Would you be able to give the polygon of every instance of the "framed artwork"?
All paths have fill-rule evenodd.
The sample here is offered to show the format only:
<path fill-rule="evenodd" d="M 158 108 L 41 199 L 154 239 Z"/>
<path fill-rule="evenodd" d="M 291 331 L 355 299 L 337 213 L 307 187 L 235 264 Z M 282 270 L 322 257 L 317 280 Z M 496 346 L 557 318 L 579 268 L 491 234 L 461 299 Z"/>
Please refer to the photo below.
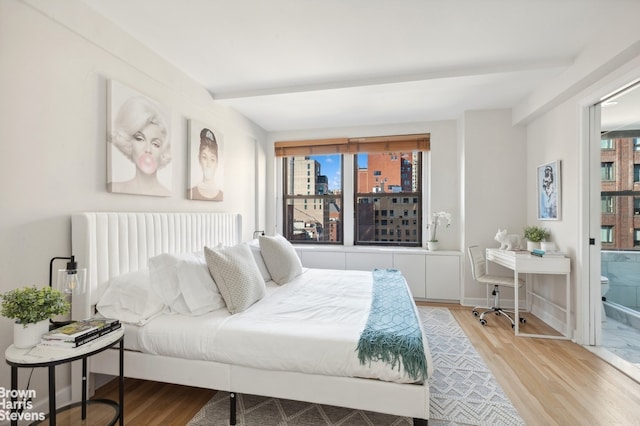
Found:
<path fill-rule="evenodd" d="M 187 191 L 187 198 L 191 200 L 223 201 L 224 174 L 223 161 L 223 135 L 212 126 L 195 120 L 189 120 L 188 152 L 189 164 L 189 187 Z"/>
<path fill-rule="evenodd" d="M 109 192 L 157 196 L 170 196 L 172 183 L 171 143 L 170 114 L 167 108 L 156 101 L 117 81 L 112 80 L 108 81 L 107 135 L 108 142 L 107 155 L 107 187 Z"/>
<path fill-rule="evenodd" d="M 537 167 L 537 190 L 538 220 L 559 220 L 561 216 L 561 178 L 560 161 L 556 160 Z"/>

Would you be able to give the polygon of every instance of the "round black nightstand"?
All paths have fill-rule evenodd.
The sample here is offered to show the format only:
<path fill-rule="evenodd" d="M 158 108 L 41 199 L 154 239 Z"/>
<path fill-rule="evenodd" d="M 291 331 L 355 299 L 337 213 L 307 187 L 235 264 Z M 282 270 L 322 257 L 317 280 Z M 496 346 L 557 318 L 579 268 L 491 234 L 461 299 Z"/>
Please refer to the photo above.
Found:
<path fill-rule="evenodd" d="M 71 410 L 80 407 L 79 419 L 83 420 L 87 419 L 87 408 L 91 406 L 104 405 L 107 410 L 113 410 L 113 418 L 108 424 L 113 425 L 119 420 L 120 425 L 124 424 L 123 416 L 124 404 L 124 370 L 123 366 L 124 354 L 123 340 L 125 328 L 121 328 L 91 342 L 76 348 L 72 348 L 38 345 L 30 349 L 18 349 L 12 345 L 6 349 L 5 356 L 6 361 L 11 367 L 11 407 L 17 407 L 18 368 L 48 367 L 49 376 L 49 414 L 44 418 L 49 420 L 48 425 L 56 426 L 56 414 L 67 410 Z M 119 401 L 103 400 L 87 400 L 87 358 L 115 346 L 119 343 Z M 56 409 L 55 366 L 71 362 L 82 359 L 82 401 L 78 402 Z M 18 425 L 18 409 L 12 408 L 11 426 Z M 37 419 L 33 424 L 40 424 L 43 419 Z"/>

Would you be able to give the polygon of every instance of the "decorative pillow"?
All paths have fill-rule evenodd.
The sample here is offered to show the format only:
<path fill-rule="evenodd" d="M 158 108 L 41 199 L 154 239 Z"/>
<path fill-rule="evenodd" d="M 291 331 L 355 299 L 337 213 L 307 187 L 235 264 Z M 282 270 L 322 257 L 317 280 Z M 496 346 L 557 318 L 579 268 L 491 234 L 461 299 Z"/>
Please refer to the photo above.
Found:
<path fill-rule="evenodd" d="M 273 236 L 259 236 L 259 243 L 262 256 L 273 281 L 281 285 L 289 282 L 302 273 L 302 264 L 292 244 L 281 235 Z"/>
<path fill-rule="evenodd" d="M 176 271 L 179 287 L 185 302 L 191 314 L 195 315 L 199 315 L 225 307 L 225 303 L 208 269 L 203 252 L 192 253 L 183 260 L 176 264 Z"/>
<path fill-rule="evenodd" d="M 195 253 L 161 254 L 149 259 L 149 268 L 152 287 L 171 311 L 185 315 L 200 315 L 224 307 L 224 301 L 209 272 L 202 252 Z"/>
<path fill-rule="evenodd" d="M 256 238 L 249 243 L 250 249 L 263 278 L 266 282 L 272 279 L 266 266 L 263 258 L 261 252 L 259 242 Z"/>
<path fill-rule="evenodd" d="M 243 243 L 235 246 L 223 248 L 204 248 L 206 262 L 210 272 L 231 314 L 239 313 L 245 310 L 264 296 L 266 291 L 265 283 L 247 244 Z"/>
<path fill-rule="evenodd" d="M 151 288 L 149 270 L 145 269 L 114 277 L 110 280 L 104 293 L 99 300 L 96 307 L 99 313 L 106 317 L 118 319 L 123 322 L 139 325 L 143 325 L 156 315 L 163 311 L 165 306 L 163 302 L 155 293 Z"/>

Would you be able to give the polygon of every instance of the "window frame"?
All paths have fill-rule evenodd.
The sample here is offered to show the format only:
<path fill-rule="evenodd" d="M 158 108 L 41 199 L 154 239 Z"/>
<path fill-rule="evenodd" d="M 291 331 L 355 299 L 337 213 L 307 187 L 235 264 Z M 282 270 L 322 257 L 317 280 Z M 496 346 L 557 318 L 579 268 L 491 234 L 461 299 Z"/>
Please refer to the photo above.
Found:
<path fill-rule="evenodd" d="M 282 172 L 282 222 L 282 235 L 291 242 L 297 244 L 311 244 L 334 245 L 344 245 L 344 178 L 341 182 L 341 189 L 339 195 L 333 194 L 325 194 L 321 195 L 315 194 L 300 195 L 292 194 L 288 194 L 287 186 L 289 169 L 287 166 L 289 159 L 297 156 L 286 156 L 281 158 Z M 309 200 L 320 200 L 324 203 L 331 200 L 339 200 L 340 209 L 339 218 L 340 228 L 339 226 L 340 241 L 319 241 L 311 239 L 307 240 L 303 240 L 289 239 L 287 227 L 288 223 L 287 218 L 287 208 L 289 200 L 305 200 L 305 210 Z M 341 156 L 340 174 L 344 176 L 344 154 L 336 154 Z M 310 164 L 307 164 L 307 169 L 310 170 Z M 314 210 L 317 203 L 313 202 Z M 326 154 L 317 154 L 321 156 Z"/>
<path fill-rule="evenodd" d="M 418 153 L 418 169 L 417 174 L 420 178 L 417 183 L 417 192 L 401 192 L 389 193 L 377 192 L 361 193 L 357 192 L 358 184 L 358 160 L 357 156 L 360 154 L 370 154 L 366 152 L 354 153 L 353 158 L 353 206 L 354 210 L 353 223 L 353 244 L 361 246 L 382 247 L 420 247 L 424 244 L 422 228 L 423 228 L 423 205 L 424 200 L 423 183 L 424 151 L 416 150 L 409 151 Z M 411 200 L 410 204 L 414 204 L 418 205 L 415 217 L 405 218 L 393 214 L 393 210 L 374 210 L 374 217 L 379 217 L 380 226 L 383 226 L 382 222 L 385 222 L 384 233 L 380 232 L 380 235 L 388 235 L 386 227 L 391 226 L 388 221 L 395 220 L 402 222 L 404 219 L 412 221 L 416 218 L 417 222 L 414 231 L 416 231 L 416 241 L 409 242 L 403 241 L 376 241 L 358 240 L 359 215 L 357 211 L 359 198 L 372 199 L 370 198 L 390 199 L 392 204 L 397 203 L 397 200 Z M 379 228 L 374 226 L 374 235 L 378 235 Z M 392 150 L 387 152 L 410 152 Z M 400 237 L 404 237 L 406 233 L 401 233 Z M 408 209 L 400 207 L 403 211 Z M 377 202 L 374 200 L 373 205 Z M 399 238 L 396 234 L 395 238 Z"/>
<path fill-rule="evenodd" d="M 355 170 L 353 163 L 355 152 L 417 151 L 421 152 L 422 166 L 421 174 L 417 177 L 422 192 L 421 203 L 415 207 L 421 216 L 422 223 L 417 226 L 421 233 L 419 245 L 424 246 L 424 231 L 421 227 L 426 226 L 424 220 L 427 216 L 427 199 L 429 194 L 424 192 L 428 186 L 429 176 L 425 169 L 429 163 L 430 147 L 430 134 L 426 133 L 389 136 L 354 138 L 341 138 L 310 140 L 286 141 L 275 141 L 274 146 L 276 160 L 281 160 L 282 157 L 309 156 L 324 154 L 342 155 L 342 221 L 341 225 L 342 241 L 331 245 L 354 246 L 355 218 L 355 207 L 352 202 L 346 202 L 352 199 L 356 189 L 354 176 Z M 278 190 L 275 217 L 276 230 L 285 236 L 285 225 L 287 210 L 285 202 L 286 184 L 285 171 L 287 167 L 285 161 L 275 161 L 276 169 L 276 182 Z M 314 244 L 328 245 L 330 243 L 313 241 Z M 293 245 L 301 242 L 293 240 Z"/>

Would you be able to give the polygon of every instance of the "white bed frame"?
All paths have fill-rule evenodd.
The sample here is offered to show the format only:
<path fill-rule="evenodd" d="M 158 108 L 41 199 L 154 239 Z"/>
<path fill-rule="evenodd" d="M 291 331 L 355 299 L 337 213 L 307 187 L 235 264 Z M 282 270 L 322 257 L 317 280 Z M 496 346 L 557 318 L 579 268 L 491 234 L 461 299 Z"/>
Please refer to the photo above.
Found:
<path fill-rule="evenodd" d="M 395 383 L 369 379 L 338 377 L 291 372 L 271 371 L 215 362 L 182 359 L 125 350 L 124 371 L 127 377 L 192 386 L 238 393 L 268 396 L 372 411 L 414 418 L 414 424 L 426 424 L 429 416 L 429 387 L 427 381 L 421 385 Z M 146 267 L 148 258 L 161 253 L 176 253 L 202 250 L 205 245 L 213 246 L 217 244 L 232 245 L 241 241 L 241 215 L 226 213 L 124 213 L 91 212 L 72 215 L 72 251 L 79 265 L 87 268 L 87 293 L 82 297 L 74 297 L 72 315 L 75 320 L 93 315 L 99 295 L 110 278 Z M 108 350 L 92 357 L 88 365 L 88 372 L 118 376 L 118 350 Z M 80 378 L 75 376 L 82 373 L 76 368 L 72 370 L 73 400 L 80 399 Z"/>

